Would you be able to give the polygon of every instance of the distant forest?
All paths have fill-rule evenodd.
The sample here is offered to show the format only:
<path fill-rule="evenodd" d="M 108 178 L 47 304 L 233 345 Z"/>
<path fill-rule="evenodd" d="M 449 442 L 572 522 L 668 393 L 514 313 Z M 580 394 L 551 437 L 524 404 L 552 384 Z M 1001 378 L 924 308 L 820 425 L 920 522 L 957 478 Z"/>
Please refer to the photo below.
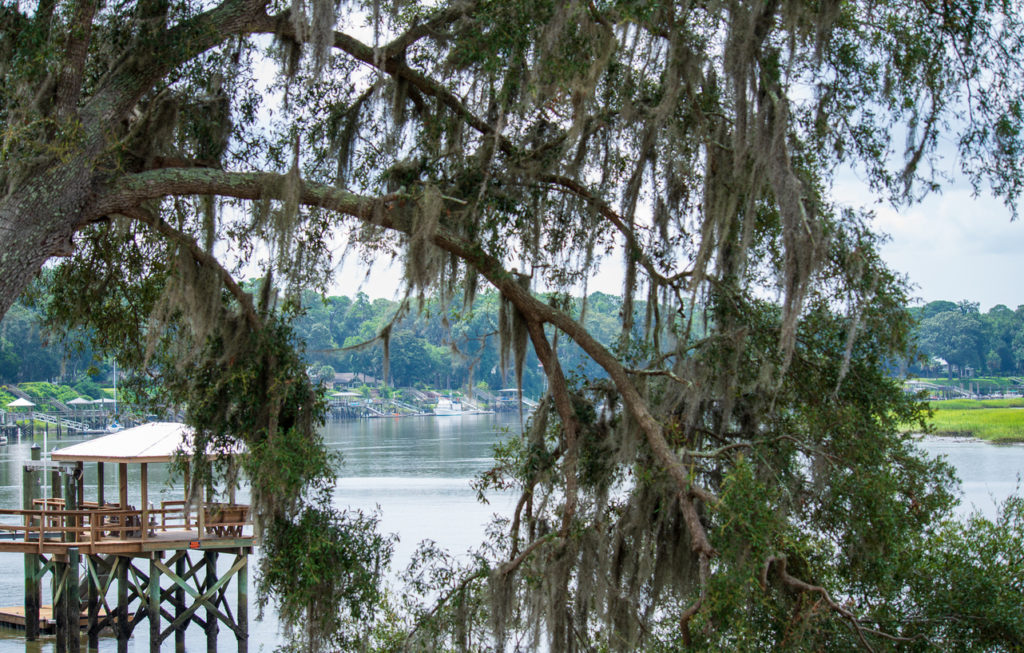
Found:
<path fill-rule="evenodd" d="M 310 292 L 304 299 L 305 310 L 294 322 L 297 338 L 303 343 L 312 374 L 326 380 L 336 372 L 356 372 L 382 380 L 384 372 L 383 341 L 378 337 L 390 323 L 388 385 L 459 389 L 470 383 L 495 389 L 515 385 L 514 354 L 507 356 L 507 374 L 503 375 L 498 340 L 499 301 L 496 292 L 478 296 L 471 312 L 462 313 L 460 304 L 444 308 L 437 301 L 427 301 L 421 310 L 402 311 L 400 302 L 382 299 L 371 300 L 364 294 L 323 299 Z M 0 323 L 0 384 L 44 380 L 71 384 L 88 374 L 98 381 L 110 381 L 110 367 L 100 361 L 94 361 L 90 348 L 73 343 L 48 342 L 36 310 L 19 301 Z M 602 343 L 609 344 L 619 335 L 621 302 L 618 297 L 595 292 L 588 300 L 584 319 L 588 328 Z M 559 352 L 567 373 L 591 378 L 600 374 L 599 368 L 571 342 L 560 345 Z M 523 390 L 534 397 L 543 391 L 543 377 L 532 349 L 528 346 L 523 366 Z M 636 304 L 637 323 L 643 325 L 645 304 Z"/>
<path fill-rule="evenodd" d="M 498 342 L 498 296 L 492 292 L 478 297 L 471 312 L 463 314 L 457 304 L 446 309 L 433 300 L 425 303 L 423 311 L 412 310 L 396 319 L 401 303 L 383 299 L 370 300 L 365 294 L 320 299 L 311 293 L 305 298 L 306 310 L 295 322 L 296 336 L 305 343 L 306 356 L 314 375 L 326 380 L 336 372 L 358 372 L 381 380 L 384 373 L 382 341 L 371 342 L 390 324 L 388 385 L 455 389 L 481 383 L 492 389 L 515 384 L 510 356 L 508 374 L 503 377 Z M 973 374 L 1011 375 L 1024 373 L 1024 305 L 1012 310 L 1001 304 L 982 314 L 977 302 L 936 301 L 910 309 L 918 320 L 918 339 L 922 356 L 918 361 L 904 361 L 900 367 L 912 374 L 939 376 Z M 109 382 L 111 369 L 102 361 L 96 361 L 87 343 L 50 343 L 33 307 L 18 302 L 0 322 L 0 384 L 45 380 L 73 384 L 90 376 L 98 382 Z M 588 299 L 585 316 L 588 329 L 607 345 L 619 336 L 621 303 L 617 296 L 594 292 Z M 568 373 L 587 378 L 601 375 L 599 368 L 575 346 L 563 344 L 558 351 Z M 543 378 L 529 346 L 523 368 L 523 389 L 534 397 L 542 391 Z M 642 302 L 635 307 L 636 323 L 642 325 L 646 307 Z"/>
<path fill-rule="evenodd" d="M 917 333 L 919 347 L 926 358 L 923 364 L 912 364 L 909 370 L 940 375 L 992 375 L 1001 376 L 1021 374 L 1024 370 L 1024 305 L 1012 310 L 1001 303 L 982 314 L 978 303 L 964 300 L 959 302 L 935 301 L 910 309 L 918 320 Z"/>

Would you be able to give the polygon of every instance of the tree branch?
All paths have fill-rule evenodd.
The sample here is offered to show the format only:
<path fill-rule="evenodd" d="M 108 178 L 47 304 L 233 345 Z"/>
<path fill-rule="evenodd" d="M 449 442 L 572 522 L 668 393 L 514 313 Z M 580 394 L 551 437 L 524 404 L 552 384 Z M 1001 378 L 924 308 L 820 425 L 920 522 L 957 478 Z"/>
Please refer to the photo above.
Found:
<path fill-rule="evenodd" d="M 691 547 L 705 559 L 715 556 L 694 504 L 695 499 L 712 504 L 715 498 L 705 489 L 697 485 L 667 442 L 662 425 L 652 414 L 621 362 L 574 319 L 535 297 L 495 258 L 482 250 L 479 245 L 465 240 L 442 227 L 432 237 L 434 244 L 473 266 L 499 290 L 529 321 L 552 324 L 568 335 L 599 365 L 606 371 L 618 390 L 625 406 L 644 433 L 652 453 L 673 480 L 680 493 L 681 508 L 691 536 Z M 95 218 L 136 206 L 143 201 L 171 195 L 222 195 L 245 199 L 284 199 L 284 175 L 269 173 L 236 173 L 207 169 L 164 169 L 124 176 L 91 210 Z M 408 234 L 412 231 L 412 202 L 409 197 L 394 195 L 378 198 L 369 198 L 327 186 L 305 182 L 300 189 L 299 200 L 304 205 L 317 206 L 356 217 L 366 222 Z"/>
<path fill-rule="evenodd" d="M 265 13 L 264 8 L 267 0 L 225 0 L 221 4 L 176 25 L 168 30 L 163 30 L 124 54 L 100 82 L 96 91 L 82 108 L 83 121 L 98 135 L 102 135 L 113 124 L 122 118 L 156 82 L 193 57 L 220 44 L 229 36 L 253 32 L 253 27 Z"/>
<path fill-rule="evenodd" d="M 239 286 L 229 271 L 224 268 L 217 259 L 203 249 L 196 243 L 195 239 L 176 229 L 159 217 L 140 207 L 132 207 L 119 212 L 131 219 L 147 225 L 161 235 L 187 249 L 194 260 L 217 271 L 222 281 L 238 302 L 249 325 L 254 331 L 258 331 L 261 325 L 250 295 Z"/>
<path fill-rule="evenodd" d="M 564 540 L 567 535 L 576 510 L 578 496 L 577 469 L 577 440 L 578 424 L 572 404 L 567 383 L 557 357 L 548 342 L 541 324 L 533 320 L 527 319 L 527 328 L 536 353 L 548 377 L 550 392 L 562 423 L 564 437 L 565 465 L 565 498 L 560 535 Z"/>
<path fill-rule="evenodd" d="M 907 642 L 916 641 L 911 638 L 898 637 L 872 629 L 863 627 L 856 615 L 833 600 L 827 590 L 823 587 L 811 584 L 789 574 L 787 570 L 787 561 L 785 556 L 772 556 L 766 561 L 761 574 L 761 584 L 763 589 L 767 589 L 767 576 L 773 565 L 780 580 L 788 587 L 797 591 L 819 595 L 824 603 L 832 610 L 849 622 L 863 647 L 870 652 L 874 650 L 866 638 L 866 634 L 873 634 L 892 641 Z"/>
<path fill-rule="evenodd" d="M 478 4 L 477 0 L 468 0 L 454 2 L 450 7 L 431 16 L 425 21 L 414 25 L 378 50 L 383 59 L 389 59 L 403 55 L 407 48 L 420 39 L 429 36 L 442 27 L 451 23 L 473 10 Z"/>
<path fill-rule="evenodd" d="M 282 174 L 258 172 L 230 172 L 208 168 L 164 168 L 121 176 L 85 211 L 85 222 L 93 221 L 105 215 L 136 206 L 145 201 L 171 196 L 216 195 L 252 200 L 265 199 L 285 200 L 286 176 Z M 304 183 L 299 198 L 301 204 L 320 207 L 367 220 L 376 220 L 386 203 L 400 208 L 404 202 L 396 196 L 377 198 L 365 197 L 324 185 Z"/>
<path fill-rule="evenodd" d="M 75 5 L 74 14 L 68 29 L 68 37 L 57 85 L 56 98 L 57 117 L 67 119 L 74 113 L 81 95 L 83 75 L 91 37 L 92 22 L 97 6 L 97 0 L 79 0 Z"/>

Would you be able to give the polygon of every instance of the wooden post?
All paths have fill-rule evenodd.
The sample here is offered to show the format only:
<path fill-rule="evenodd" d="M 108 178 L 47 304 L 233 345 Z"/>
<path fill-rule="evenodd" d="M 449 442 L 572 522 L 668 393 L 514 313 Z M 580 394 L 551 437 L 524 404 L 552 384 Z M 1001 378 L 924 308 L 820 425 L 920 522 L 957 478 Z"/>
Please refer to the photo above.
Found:
<path fill-rule="evenodd" d="M 116 561 L 117 597 L 117 604 L 116 631 L 118 643 L 118 653 L 128 653 L 128 645 L 130 634 L 128 608 L 128 568 L 129 558 L 124 556 L 117 556 Z"/>
<path fill-rule="evenodd" d="M 149 619 L 150 631 L 150 653 L 160 653 L 161 619 L 161 607 L 160 570 L 157 564 L 157 558 L 155 553 L 150 553 L 150 559 L 149 570 L 148 603 L 147 611 Z"/>
<path fill-rule="evenodd" d="M 191 508 L 188 504 L 191 497 L 191 482 L 190 467 L 186 465 L 184 473 L 184 499 L 186 503 L 184 507 L 184 513 L 185 529 L 191 529 Z"/>
<path fill-rule="evenodd" d="M 62 559 L 54 556 L 53 574 L 54 578 L 53 591 L 53 615 L 56 622 L 56 653 L 68 653 L 67 643 L 68 621 L 68 611 L 66 606 L 68 595 L 68 563 L 66 558 Z"/>
<path fill-rule="evenodd" d="M 97 498 L 98 504 L 101 508 L 105 503 L 104 491 L 105 479 L 105 470 L 103 462 L 97 462 L 98 492 Z"/>
<path fill-rule="evenodd" d="M 80 559 L 79 548 L 75 546 L 68 549 L 68 556 L 67 571 L 64 591 L 66 595 L 64 605 L 66 612 L 65 622 L 66 626 L 65 635 L 68 653 L 80 653 L 80 619 L 81 611 L 79 567 Z"/>
<path fill-rule="evenodd" d="M 65 627 L 64 638 L 67 653 L 80 653 L 80 628 L 79 623 L 81 611 L 79 576 L 79 567 L 80 559 L 78 546 L 70 546 L 67 551 L 67 559 L 66 568 L 63 574 L 64 582 L 63 592 L 64 598 L 62 607 L 65 614 L 63 622 Z M 77 473 L 62 473 L 63 479 L 65 502 L 65 510 L 74 511 L 78 509 Z M 63 538 L 64 542 L 77 544 L 79 537 L 77 530 L 64 531 Z M 79 523 L 77 517 L 66 514 L 63 524 L 75 530 Z M 63 636 L 58 632 L 59 642 Z M 62 623 L 58 620 L 58 631 Z"/>
<path fill-rule="evenodd" d="M 210 607 L 206 607 L 206 621 L 207 653 L 216 653 L 217 647 L 217 636 L 219 628 L 217 613 Z M 217 570 L 216 566 L 218 557 L 216 552 L 204 551 L 205 573 L 206 581 L 204 587 L 204 591 L 213 587 L 217 580 Z M 213 603 L 211 596 L 211 604 Z"/>
<path fill-rule="evenodd" d="M 248 549 L 241 549 L 241 555 L 243 558 L 243 565 L 238 569 L 236 582 L 237 584 L 237 623 L 239 630 L 236 634 L 238 653 L 248 653 L 247 643 L 248 639 Z"/>
<path fill-rule="evenodd" d="M 185 610 L 185 589 L 179 584 L 175 590 L 175 620 L 181 617 Z M 175 630 L 175 649 L 176 653 L 185 653 L 185 636 L 188 620 L 178 626 Z M 186 572 L 186 563 L 188 559 L 188 553 L 184 552 L 175 562 L 175 573 L 179 579 L 184 579 Z"/>
<path fill-rule="evenodd" d="M 84 462 L 78 461 L 76 465 L 76 472 L 75 474 L 77 482 L 77 506 L 83 506 L 85 498 L 84 491 L 85 482 L 84 475 Z"/>
<path fill-rule="evenodd" d="M 76 475 L 72 473 L 63 473 L 63 478 L 65 505 L 64 509 L 67 511 L 76 511 L 78 508 L 78 496 Z M 65 530 L 63 534 L 63 541 L 69 543 L 74 543 L 78 541 L 79 537 L 79 533 L 75 530 L 69 531 Z M 78 518 L 69 514 L 65 514 L 64 525 L 69 528 L 76 529 L 78 525 Z"/>
<path fill-rule="evenodd" d="M 39 555 L 35 552 L 24 554 L 24 573 L 25 593 L 24 600 L 26 640 L 33 641 L 37 639 L 39 634 L 39 617 L 41 602 L 40 570 Z M 31 511 L 34 507 L 33 500 L 38 496 L 38 470 L 25 467 L 23 471 L 23 509 Z M 31 452 L 32 460 L 38 461 L 40 457 L 40 449 L 38 445 L 33 445 Z"/>
<path fill-rule="evenodd" d="M 59 470 L 55 469 L 51 473 L 51 497 L 56 498 L 61 498 L 62 496 L 61 474 Z"/>
<path fill-rule="evenodd" d="M 87 605 L 88 622 L 87 626 L 88 650 L 98 650 L 98 630 L 97 625 L 99 617 L 99 584 L 103 582 L 104 576 L 100 570 L 100 556 L 90 556 L 86 555 L 86 582 L 88 590 Z"/>
<path fill-rule="evenodd" d="M 149 523 L 148 494 L 148 463 L 141 463 L 141 531 L 140 536 L 144 542 L 147 538 Z"/>
<path fill-rule="evenodd" d="M 127 510 L 128 500 L 127 496 L 128 492 L 128 467 L 127 463 L 119 463 L 119 501 L 120 503 L 119 510 Z"/>

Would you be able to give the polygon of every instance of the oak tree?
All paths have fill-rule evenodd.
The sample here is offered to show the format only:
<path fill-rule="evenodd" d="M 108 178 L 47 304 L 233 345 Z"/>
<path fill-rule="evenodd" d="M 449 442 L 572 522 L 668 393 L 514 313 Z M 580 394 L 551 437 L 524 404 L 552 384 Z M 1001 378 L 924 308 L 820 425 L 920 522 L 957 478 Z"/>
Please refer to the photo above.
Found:
<path fill-rule="evenodd" d="M 379 602 L 380 540 L 367 517 L 337 514 L 328 506 L 332 472 L 315 430 L 321 409 L 287 323 L 303 287 L 326 284 L 337 239 L 347 236 L 354 256 L 401 258 L 410 300 L 435 292 L 469 306 L 482 283 L 499 290 L 502 363 L 518 370 L 530 346 L 544 365 L 549 390 L 527 433 L 501 450 L 497 467 L 480 482 L 521 494 L 489 548 L 463 574 L 417 567 L 434 603 L 410 609 L 405 647 L 498 647 L 544 638 L 553 650 L 970 647 L 970 637 L 1008 647 L 1022 631 L 1007 609 L 972 612 L 916 580 L 922 570 L 967 569 L 926 554 L 953 501 L 949 468 L 925 458 L 898 427 L 923 418 L 923 409 L 884 370 L 910 348 L 903 282 L 882 264 L 868 216 L 829 199 L 835 176 L 856 169 L 876 193 L 900 204 L 939 186 L 941 146 L 956 150 L 964 175 L 1015 204 L 1021 187 L 1020 15 L 1012 2 L 723 0 L 444 0 L 428 3 L 147 0 L 41 0 L 0 9 L 0 118 L 4 128 L 0 164 L 0 312 L 4 312 L 48 259 L 61 256 L 50 313 L 53 328 L 89 326 L 98 343 L 160 388 L 154 400 L 178 403 L 212 446 L 249 445 L 248 470 L 268 550 L 263 589 L 279 592 L 286 623 L 301 623 L 308 647 L 348 647 L 370 631 L 345 625 L 372 619 L 366 607 Z M 598 343 L 568 297 L 622 252 L 621 334 L 612 348 Z M 557 346 L 568 339 L 585 352 L 607 377 L 590 385 L 566 377 Z M 236 281 L 255 266 L 265 277 L 255 297 Z M 331 551 L 328 568 L 298 554 L 303 550 Z M 1003 589 L 1021 581 L 1018 570 L 997 580 Z"/>

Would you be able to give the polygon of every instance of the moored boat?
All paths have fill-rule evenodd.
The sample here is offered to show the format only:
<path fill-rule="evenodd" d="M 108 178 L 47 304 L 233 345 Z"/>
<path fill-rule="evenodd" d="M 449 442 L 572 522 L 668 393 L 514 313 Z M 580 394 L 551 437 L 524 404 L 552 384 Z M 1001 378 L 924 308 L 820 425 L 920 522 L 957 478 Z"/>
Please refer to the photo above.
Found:
<path fill-rule="evenodd" d="M 440 397 L 437 404 L 434 408 L 433 411 L 436 416 L 456 416 L 461 415 L 464 413 L 462 405 L 458 400 L 445 397 Z"/>

